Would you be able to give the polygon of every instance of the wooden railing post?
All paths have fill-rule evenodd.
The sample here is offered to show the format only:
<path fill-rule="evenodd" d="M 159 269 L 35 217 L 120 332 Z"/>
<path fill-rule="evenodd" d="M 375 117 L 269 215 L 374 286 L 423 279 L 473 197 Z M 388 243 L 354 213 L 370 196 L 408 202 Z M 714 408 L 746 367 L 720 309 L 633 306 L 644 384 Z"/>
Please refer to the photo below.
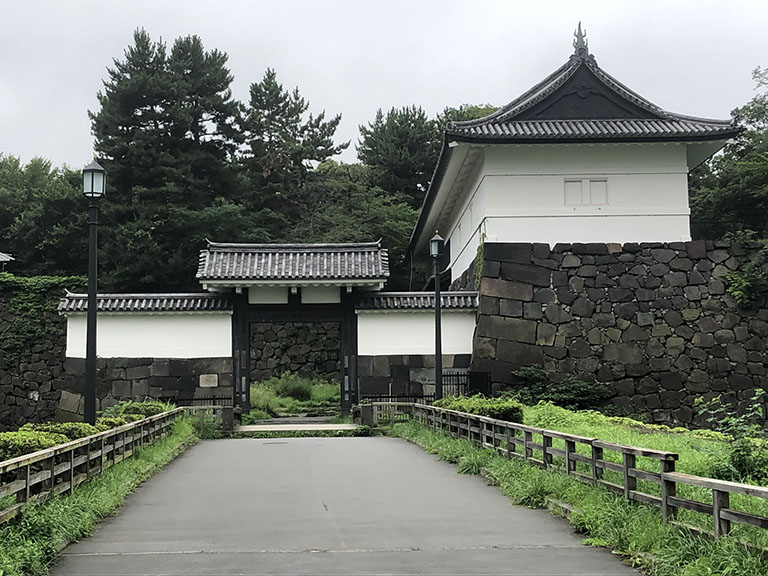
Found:
<path fill-rule="evenodd" d="M 665 479 L 665 473 L 670 473 L 675 471 L 675 460 L 665 459 L 661 461 L 661 504 L 662 518 L 665 523 L 676 517 L 675 508 L 669 504 L 669 498 L 676 496 L 676 483 L 672 480 Z"/>
<path fill-rule="evenodd" d="M 729 492 L 713 489 L 713 508 L 714 528 L 715 538 L 719 537 L 730 532 L 731 525 L 730 521 L 722 518 L 721 514 L 722 510 L 729 508 Z"/>
<path fill-rule="evenodd" d="M 531 459 L 533 452 L 529 445 L 532 441 L 532 433 L 529 431 L 524 431 L 524 446 L 523 444 L 524 449 L 523 453 L 526 460 Z"/>
<path fill-rule="evenodd" d="M 603 459 L 604 455 L 603 452 L 603 448 L 596 446 L 593 443 L 592 448 L 591 458 L 592 478 L 594 485 L 598 485 L 603 476 L 603 470 L 598 464 L 599 461 Z"/>
<path fill-rule="evenodd" d="M 549 450 L 552 446 L 553 441 L 552 437 L 547 435 L 546 433 L 542 432 L 542 458 L 543 464 L 545 468 L 551 467 L 553 460 L 553 456 Z"/>
<path fill-rule="evenodd" d="M 511 453 L 515 452 L 516 446 L 512 439 L 515 433 L 514 429 L 507 425 L 506 428 L 507 441 L 506 450 L 506 454 L 507 458 L 511 458 Z"/>
<path fill-rule="evenodd" d="M 630 470 L 634 469 L 636 465 L 636 456 L 623 451 L 623 478 L 624 496 L 628 501 L 631 497 L 631 492 L 636 490 L 637 478 L 630 475 Z"/>
<path fill-rule="evenodd" d="M 572 460 L 571 456 L 576 450 L 575 441 L 571 440 L 565 440 L 565 466 L 564 470 L 566 475 L 571 475 L 571 473 L 575 471 L 575 461 Z"/>

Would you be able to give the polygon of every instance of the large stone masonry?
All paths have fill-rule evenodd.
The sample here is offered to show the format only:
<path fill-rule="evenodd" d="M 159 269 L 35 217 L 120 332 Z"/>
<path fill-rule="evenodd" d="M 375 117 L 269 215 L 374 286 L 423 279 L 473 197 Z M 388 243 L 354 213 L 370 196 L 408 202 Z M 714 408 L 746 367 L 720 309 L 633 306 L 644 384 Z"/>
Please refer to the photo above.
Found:
<path fill-rule="evenodd" d="M 768 389 L 766 342 L 768 335 L 768 311 L 763 304 L 751 310 L 740 310 L 726 290 L 725 274 L 736 269 L 750 257 L 749 251 L 737 245 L 699 241 L 683 243 L 607 244 L 580 244 L 566 245 L 485 243 L 478 313 L 471 370 L 490 372 L 496 390 L 514 381 L 512 371 L 522 366 L 541 365 L 558 381 L 570 376 L 608 383 L 614 390 L 613 404 L 626 414 L 646 416 L 657 422 L 691 423 L 694 419 L 694 398 L 722 394 L 725 400 L 737 402 L 751 396 L 757 388 Z M 475 277 L 471 269 L 457 283 L 457 287 Z"/>
<path fill-rule="evenodd" d="M 250 324 L 250 375 L 253 382 L 281 376 L 285 371 L 309 376 L 316 376 L 338 381 L 340 368 L 340 324 L 336 322 L 286 322 L 282 323 L 260 322 Z"/>

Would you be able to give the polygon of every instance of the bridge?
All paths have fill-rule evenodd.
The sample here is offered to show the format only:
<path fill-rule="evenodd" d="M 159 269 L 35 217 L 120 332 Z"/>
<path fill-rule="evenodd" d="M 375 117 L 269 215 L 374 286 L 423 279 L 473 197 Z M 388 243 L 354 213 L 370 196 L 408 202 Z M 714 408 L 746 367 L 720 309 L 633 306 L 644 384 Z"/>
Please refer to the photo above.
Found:
<path fill-rule="evenodd" d="M 457 475 L 454 467 L 399 439 L 386 437 L 342 438 L 234 439 L 202 442 L 188 450 L 129 497 L 117 516 L 105 521 L 90 538 L 65 548 L 51 576 L 111 574 L 129 575 L 224 574 L 324 574 L 445 574 L 576 575 L 638 575 L 607 550 L 588 547 L 567 523 L 543 511 L 513 506 L 496 488 L 488 487 L 480 477 Z"/>

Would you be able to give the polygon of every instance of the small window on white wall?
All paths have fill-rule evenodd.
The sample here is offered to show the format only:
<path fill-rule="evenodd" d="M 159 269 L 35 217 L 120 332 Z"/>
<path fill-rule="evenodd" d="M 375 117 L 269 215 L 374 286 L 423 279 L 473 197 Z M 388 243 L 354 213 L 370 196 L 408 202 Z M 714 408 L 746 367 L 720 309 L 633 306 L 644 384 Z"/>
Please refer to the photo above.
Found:
<path fill-rule="evenodd" d="M 566 179 L 564 182 L 564 205 L 569 206 L 604 205 L 608 204 L 607 179 Z"/>

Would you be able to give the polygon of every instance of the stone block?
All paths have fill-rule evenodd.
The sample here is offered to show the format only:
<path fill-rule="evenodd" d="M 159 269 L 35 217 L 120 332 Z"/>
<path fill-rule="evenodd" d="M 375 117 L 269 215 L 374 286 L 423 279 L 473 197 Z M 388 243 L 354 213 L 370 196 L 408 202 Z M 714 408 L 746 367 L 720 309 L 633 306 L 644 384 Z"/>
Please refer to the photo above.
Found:
<path fill-rule="evenodd" d="M 545 287 L 551 286 L 551 270 L 543 267 L 526 264 L 520 264 L 512 262 L 502 262 L 500 276 L 505 280 Z"/>
<path fill-rule="evenodd" d="M 644 329 L 640 327 L 635 324 L 630 324 L 624 331 L 622 335 L 622 339 L 627 342 L 631 342 L 644 341 L 649 339 L 649 335 Z"/>
<path fill-rule="evenodd" d="M 651 249 L 650 254 L 653 259 L 657 262 L 665 264 L 673 260 L 678 254 L 673 250 L 662 248 L 657 249 Z"/>
<path fill-rule="evenodd" d="M 497 345 L 497 359 L 520 366 L 527 366 L 538 365 L 543 362 L 543 352 L 540 347 L 524 343 L 504 341 L 499 341 Z"/>
<path fill-rule="evenodd" d="M 535 302 L 548 304 L 556 302 L 556 293 L 552 289 L 546 288 L 539 288 L 534 294 L 534 300 Z"/>
<path fill-rule="evenodd" d="M 131 398 L 141 399 L 149 395 L 149 386 L 146 380 L 140 381 L 133 381 L 131 389 Z"/>
<path fill-rule="evenodd" d="M 572 303 L 570 311 L 572 315 L 588 318 L 592 317 L 595 310 L 595 305 L 590 301 L 583 297 L 579 297 Z"/>
<path fill-rule="evenodd" d="M 707 257 L 706 246 L 705 242 L 701 240 L 686 242 L 685 245 L 686 252 L 689 258 L 694 259 L 702 259 Z"/>
<path fill-rule="evenodd" d="M 569 347 L 569 355 L 573 358 L 587 358 L 591 353 L 591 348 L 589 343 L 586 339 L 578 338 L 573 340 Z"/>
<path fill-rule="evenodd" d="M 373 376 L 373 356 L 358 356 L 357 361 L 357 369 L 359 377 L 368 377 Z"/>
<path fill-rule="evenodd" d="M 484 315 L 498 315 L 500 312 L 500 299 L 498 298 L 483 295 L 479 297 L 479 306 L 478 310 L 479 314 Z"/>
<path fill-rule="evenodd" d="M 536 331 L 536 344 L 542 346 L 553 346 L 557 329 L 553 325 L 542 323 L 538 323 Z"/>
<path fill-rule="evenodd" d="M 559 324 L 570 322 L 573 318 L 563 307 L 555 304 L 547 304 L 545 312 L 545 316 L 550 323 Z"/>
<path fill-rule="evenodd" d="M 523 305 L 523 317 L 527 319 L 536 320 L 543 318 L 542 304 L 537 302 L 524 302 Z"/>
<path fill-rule="evenodd" d="M 473 353 L 476 358 L 487 358 L 491 359 L 495 358 L 496 352 L 496 340 L 494 339 L 477 336 L 474 340 L 473 345 Z"/>
<path fill-rule="evenodd" d="M 375 377 L 390 377 L 390 360 L 388 356 L 374 356 L 373 363 L 373 369 Z"/>
<path fill-rule="evenodd" d="M 132 390 L 131 381 L 125 380 L 117 380 L 112 383 L 112 395 L 113 397 L 122 399 L 131 397 Z"/>
<path fill-rule="evenodd" d="M 71 358 L 67 357 L 64 362 L 64 371 L 66 374 L 77 375 L 81 375 L 85 374 L 85 358 Z"/>
<path fill-rule="evenodd" d="M 500 264 L 498 261 L 494 261 L 484 260 L 482 270 L 482 276 L 490 278 L 498 278 L 500 271 Z"/>
<path fill-rule="evenodd" d="M 156 359 L 150 367 L 150 376 L 170 376 L 170 361 L 167 359 Z"/>
<path fill-rule="evenodd" d="M 620 362 L 624 364 L 638 364 L 642 362 L 644 357 L 642 349 L 639 345 L 630 343 L 617 343 L 615 344 L 606 344 L 603 349 L 603 359 L 607 361 Z"/>
<path fill-rule="evenodd" d="M 525 301 L 533 301 L 533 287 L 529 284 L 525 284 L 518 282 L 514 282 L 501 279 L 483 278 L 480 291 L 481 295 Z"/>
<path fill-rule="evenodd" d="M 523 306 L 524 302 L 517 300 L 499 299 L 500 306 L 499 307 L 499 313 L 501 316 L 512 317 L 521 317 L 523 314 Z"/>
<path fill-rule="evenodd" d="M 571 254 L 566 254 L 563 259 L 561 266 L 564 268 L 577 268 L 581 266 L 581 260 L 578 256 Z"/>
<path fill-rule="evenodd" d="M 150 375 L 150 366 L 146 365 L 144 366 L 138 366 L 130 367 L 126 369 L 126 379 L 129 380 L 147 379 Z"/>
<path fill-rule="evenodd" d="M 78 414 L 79 404 L 83 401 L 83 397 L 79 394 L 75 394 L 67 390 L 62 390 L 58 406 L 59 410 L 73 414 Z"/>

